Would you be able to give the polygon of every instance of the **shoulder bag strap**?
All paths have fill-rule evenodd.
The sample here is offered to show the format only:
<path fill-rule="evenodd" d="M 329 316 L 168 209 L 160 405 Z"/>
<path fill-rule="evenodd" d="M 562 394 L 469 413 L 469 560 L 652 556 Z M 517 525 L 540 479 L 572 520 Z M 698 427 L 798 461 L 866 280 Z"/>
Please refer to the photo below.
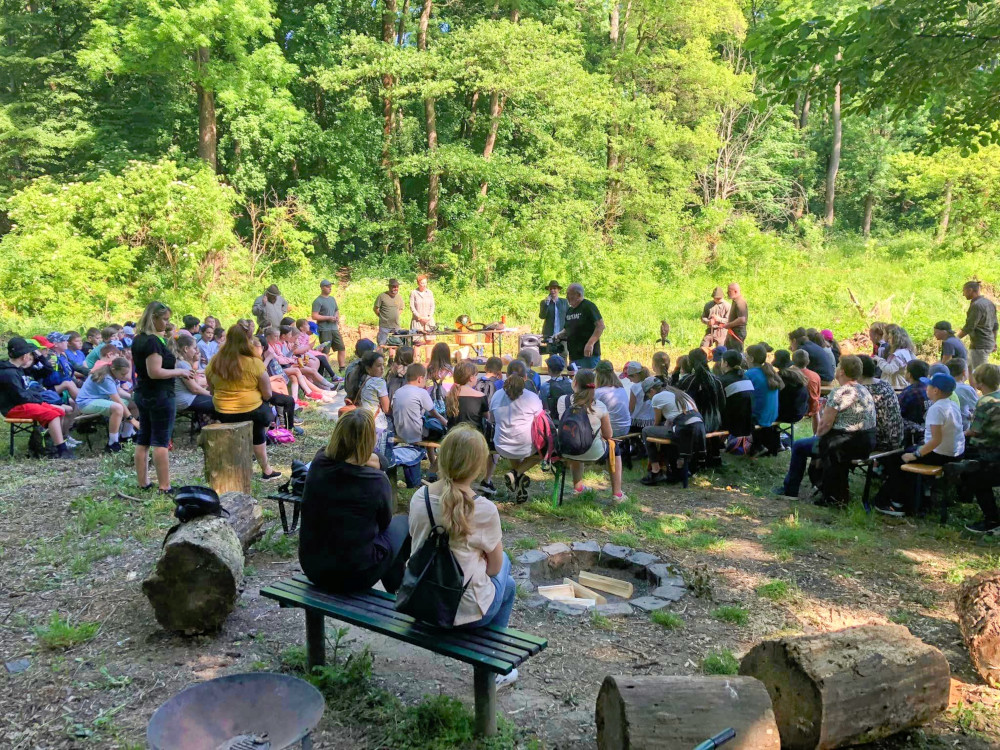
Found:
<path fill-rule="evenodd" d="M 432 532 L 437 526 L 436 522 L 434 518 L 429 500 L 429 487 L 425 486 L 425 506 Z"/>

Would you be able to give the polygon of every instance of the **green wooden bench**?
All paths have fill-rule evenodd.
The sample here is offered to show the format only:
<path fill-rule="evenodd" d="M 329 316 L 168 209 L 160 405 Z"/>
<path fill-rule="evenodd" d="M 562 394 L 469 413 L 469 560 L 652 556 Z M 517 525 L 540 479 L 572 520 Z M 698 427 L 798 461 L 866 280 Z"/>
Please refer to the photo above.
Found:
<path fill-rule="evenodd" d="M 475 709 L 475 726 L 477 734 L 488 737 L 496 734 L 496 674 L 505 675 L 547 646 L 547 640 L 513 629 L 490 627 L 471 629 L 443 629 L 421 623 L 395 610 L 395 596 L 375 589 L 360 594 L 348 595 L 330 594 L 315 587 L 303 576 L 295 576 L 261 589 L 261 595 L 276 601 L 283 607 L 300 608 L 305 610 L 307 663 L 309 669 L 325 664 L 325 617 L 330 617 L 472 665 L 474 673 Z"/>

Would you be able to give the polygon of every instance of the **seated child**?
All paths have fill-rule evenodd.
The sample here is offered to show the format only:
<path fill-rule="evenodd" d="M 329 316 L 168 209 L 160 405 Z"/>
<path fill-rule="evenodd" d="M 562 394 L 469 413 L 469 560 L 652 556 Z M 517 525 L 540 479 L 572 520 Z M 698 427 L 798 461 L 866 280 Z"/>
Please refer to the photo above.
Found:
<path fill-rule="evenodd" d="M 101 344 L 95 344 L 85 359 L 85 366 L 92 370 L 101 356 L 102 345 L 110 345 L 117 335 L 117 329 L 113 326 L 107 326 L 100 331 Z"/>
<path fill-rule="evenodd" d="M 280 366 L 291 381 L 295 383 L 305 397 L 314 400 L 321 400 L 322 398 L 309 382 L 299 367 L 295 364 L 295 360 L 281 340 L 281 330 L 268 326 L 263 332 L 268 345 L 267 349 L 274 361 Z"/>
<path fill-rule="evenodd" d="M 558 419 L 557 403 L 560 397 L 573 393 L 572 380 L 564 374 L 565 370 L 565 359 L 560 355 L 552 355 L 545 361 L 550 379 L 541 386 L 538 394 L 549 415 L 555 423 Z"/>
<path fill-rule="evenodd" d="M 71 366 L 75 374 L 84 378 L 89 374 L 89 368 L 85 366 L 86 354 L 84 348 L 85 344 L 79 332 L 74 331 L 70 331 L 65 334 L 67 346 L 65 355 Z"/>
<path fill-rule="evenodd" d="M 293 352 L 296 356 L 308 358 L 320 375 L 327 376 L 332 383 L 336 384 L 340 380 L 332 368 L 328 359 L 319 346 L 318 337 L 312 334 L 309 321 L 305 319 L 298 319 L 295 324 L 297 332 L 294 343 Z"/>
<path fill-rule="evenodd" d="M 197 350 L 199 354 L 199 360 L 202 368 L 206 367 L 208 363 L 215 355 L 218 352 L 220 344 L 215 340 L 216 329 L 207 325 L 202 327 L 200 340 L 197 343 Z"/>
<path fill-rule="evenodd" d="M 0 361 L 0 414 L 11 419 L 30 419 L 48 430 L 57 451 L 57 458 L 74 458 L 64 436 L 69 425 L 70 407 L 45 403 L 40 393 L 29 388 L 30 379 L 25 371 L 35 363 L 35 348 L 31 346 L 22 337 L 13 337 L 8 343 L 7 349 L 9 361 Z"/>
<path fill-rule="evenodd" d="M 517 356 L 524 363 L 528 369 L 528 382 L 530 383 L 529 390 L 533 390 L 536 394 L 540 392 L 541 384 L 541 378 L 539 374 L 532 369 L 536 366 L 536 354 L 534 350 L 528 349 L 522 349 Z"/>
<path fill-rule="evenodd" d="M 284 352 L 298 368 L 303 375 L 307 379 L 319 389 L 328 390 L 334 390 L 335 386 L 320 375 L 318 362 L 303 355 L 296 355 L 296 339 L 299 332 L 292 326 L 281 325 L 279 329 L 280 339 Z"/>
<path fill-rule="evenodd" d="M 945 364 L 949 373 L 956 381 L 955 393 L 958 399 L 962 418 L 963 430 L 968 431 L 971 425 L 973 413 L 979 398 L 974 388 L 967 382 L 968 376 L 968 369 L 966 359 L 954 357 Z"/>
<path fill-rule="evenodd" d="M 139 421 L 129 416 L 129 407 L 125 400 L 130 397 L 118 386 L 118 381 L 128 379 L 131 369 L 129 361 L 122 357 L 116 357 L 109 363 L 98 365 L 91 372 L 80 389 L 77 404 L 82 414 L 100 414 L 108 419 L 108 442 L 104 452 L 115 453 L 122 451 L 120 439 L 129 439 L 139 427 Z"/>
<path fill-rule="evenodd" d="M 897 395 L 904 426 L 904 444 L 912 444 L 918 442 L 924 433 L 924 421 L 929 402 L 925 385 L 922 381 L 929 375 L 929 366 L 925 361 L 913 359 L 905 365 L 904 375 L 908 385 Z"/>
<path fill-rule="evenodd" d="M 42 382 L 48 388 L 60 394 L 67 391 L 69 399 L 75 399 L 79 390 L 74 377 L 74 371 L 72 365 L 66 356 L 67 342 L 65 335 L 58 332 L 52 332 L 46 337 L 37 337 L 47 343 L 49 350 L 53 356 L 52 371 Z"/>
<path fill-rule="evenodd" d="M 423 364 L 415 363 L 408 367 L 406 373 L 406 384 L 398 389 L 392 399 L 391 412 L 396 436 L 398 441 L 412 444 L 425 439 L 440 440 L 444 432 L 438 430 L 431 431 L 427 423 L 428 418 L 437 420 L 442 426 L 447 424 L 447 418 L 435 410 L 433 401 L 426 389 L 426 379 L 427 369 Z M 436 455 L 434 449 L 428 449 L 428 458 L 432 474 L 436 468 Z M 408 486 L 413 482 L 414 477 L 405 472 Z M 415 479 L 419 485 L 419 472 Z"/>
<path fill-rule="evenodd" d="M 406 372 L 408 367 L 414 363 L 414 350 L 412 346 L 400 346 L 396 348 L 393 362 L 388 366 L 385 376 L 389 398 L 391 400 L 397 390 L 406 384 Z"/>
<path fill-rule="evenodd" d="M 90 327 L 86 333 L 86 339 L 83 343 L 82 350 L 85 356 L 89 354 L 94 347 L 99 345 L 101 341 L 101 331 L 94 327 Z"/>
<path fill-rule="evenodd" d="M 497 390 L 503 387 L 503 379 L 502 375 L 504 364 L 500 358 L 496 357 L 489 357 L 484 366 L 485 372 L 479 376 L 475 386 L 477 390 L 483 393 L 488 404 Z"/>

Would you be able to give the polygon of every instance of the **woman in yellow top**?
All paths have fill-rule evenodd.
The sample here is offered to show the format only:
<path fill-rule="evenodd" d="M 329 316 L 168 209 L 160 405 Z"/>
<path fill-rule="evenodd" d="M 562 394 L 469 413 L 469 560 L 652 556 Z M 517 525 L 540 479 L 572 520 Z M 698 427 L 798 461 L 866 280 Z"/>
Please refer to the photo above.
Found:
<path fill-rule="evenodd" d="M 221 422 L 230 423 L 249 421 L 253 426 L 253 450 L 262 470 L 262 477 L 265 481 L 276 479 L 281 476 L 280 472 L 273 471 L 269 465 L 266 446 L 266 433 L 274 418 L 270 405 L 266 403 L 272 396 L 271 383 L 261 356 L 262 346 L 242 325 L 236 324 L 228 330 L 225 342 L 209 363 L 205 375 L 216 412 Z"/>

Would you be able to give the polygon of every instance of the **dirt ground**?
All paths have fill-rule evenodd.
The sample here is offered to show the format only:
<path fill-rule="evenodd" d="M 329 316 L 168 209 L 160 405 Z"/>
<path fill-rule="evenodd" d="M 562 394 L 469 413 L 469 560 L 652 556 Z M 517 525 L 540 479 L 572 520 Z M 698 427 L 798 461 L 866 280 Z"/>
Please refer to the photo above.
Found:
<path fill-rule="evenodd" d="M 524 506 L 501 505 L 506 545 L 513 553 L 554 541 L 594 540 L 638 547 L 680 566 L 693 589 L 670 609 L 684 620 L 682 628 L 666 629 L 643 615 L 611 620 L 567 616 L 516 605 L 511 626 L 549 638 L 549 648 L 525 664 L 520 681 L 500 693 L 500 710 L 517 728 L 521 746 L 556 748 L 594 747 L 594 704 L 601 681 L 607 674 L 699 674 L 706 655 L 728 649 L 738 658 L 760 640 L 780 633 L 819 632 L 861 623 L 899 622 L 946 654 L 953 672 L 951 708 L 928 726 L 871 746 L 885 748 L 1000 748 L 1000 692 L 986 687 L 972 670 L 956 622 L 953 601 L 961 577 L 998 564 L 1000 547 L 978 545 L 956 529 L 929 522 L 850 518 L 764 495 L 787 464 L 787 457 L 755 461 L 727 456 L 725 469 L 696 479 L 691 489 L 640 486 L 633 471 L 625 488 L 633 499 L 625 510 L 606 508 L 600 498 L 568 498 L 560 510 L 549 508 L 543 474 L 535 473 L 535 499 Z M 293 543 L 283 543 L 274 502 L 264 500 L 273 530 L 247 557 L 247 576 L 238 605 L 220 634 L 184 639 L 161 631 L 140 588 L 155 562 L 165 529 L 171 525 L 172 503 L 138 492 L 126 455 L 112 458 L 87 453 L 77 462 L 33 461 L 0 461 L 0 654 L 8 669 L 0 670 L 0 747 L 12 750 L 31 748 L 144 748 L 145 726 L 157 706 L 192 682 L 241 671 L 277 668 L 284 650 L 304 643 L 303 614 L 281 609 L 258 594 L 261 587 L 299 571 Z M 463 665 L 352 627 L 341 646 L 352 652 L 367 644 L 374 655 L 374 680 L 409 704 L 441 693 L 472 703 L 472 673 Z M 346 712 L 328 711 L 315 736 L 316 748 L 370 748 L 377 734 Z M 292 458 L 308 458 L 325 442 L 329 424 L 315 417 L 308 422 L 309 439 L 272 450 L 275 466 L 286 471 Z M 54 612 L 73 625 L 97 623 L 96 634 L 67 648 L 45 646 Z M 201 453 L 183 439 L 172 457 L 175 485 L 199 480 Z M 775 580 L 789 583 L 780 596 L 765 597 L 758 588 Z M 739 609 L 745 616 L 722 619 L 718 608 Z"/>

